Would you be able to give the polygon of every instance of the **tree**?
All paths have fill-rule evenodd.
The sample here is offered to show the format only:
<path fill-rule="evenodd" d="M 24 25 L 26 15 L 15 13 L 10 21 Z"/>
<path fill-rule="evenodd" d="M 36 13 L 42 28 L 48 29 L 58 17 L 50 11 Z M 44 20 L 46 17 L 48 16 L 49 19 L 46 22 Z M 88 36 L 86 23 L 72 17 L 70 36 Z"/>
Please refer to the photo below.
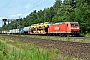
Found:
<path fill-rule="evenodd" d="M 90 21 L 90 6 L 88 5 L 88 3 L 82 2 L 82 3 L 80 1 L 77 3 L 77 8 L 75 12 L 75 21 L 78 21 L 80 23 L 81 30 L 83 33 L 86 33 L 90 31 L 90 23 L 89 22 Z M 79 4 L 80 6 L 78 6 Z M 81 4 L 80 3 L 81 3 Z"/>
<path fill-rule="evenodd" d="M 63 3 L 63 5 L 70 5 L 70 0 L 64 0 Z"/>
<path fill-rule="evenodd" d="M 58 9 L 58 7 L 59 9 L 62 4 L 62 0 L 56 0 L 56 1 L 53 6 L 53 7 L 55 10 L 56 12 Z"/>
<path fill-rule="evenodd" d="M 70 0 L 70 5 L 73 7 L 71 8 L 76 8 L 76 0 Z"/>

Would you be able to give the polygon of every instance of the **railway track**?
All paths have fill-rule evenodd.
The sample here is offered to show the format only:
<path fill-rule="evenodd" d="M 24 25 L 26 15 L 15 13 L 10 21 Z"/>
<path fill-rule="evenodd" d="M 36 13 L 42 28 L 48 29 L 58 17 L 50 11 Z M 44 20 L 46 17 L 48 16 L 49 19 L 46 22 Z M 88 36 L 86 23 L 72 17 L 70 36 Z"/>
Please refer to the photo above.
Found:
<path fill-rule="evenodd" d="M 29 37 L 25 37 L 23 36 L 23 37 L 22 36 L 4 36 L 5 38 L 10 38 L 15 40 L 19 40 L 25 42 L 25 43 L 33 43 L 41 47 L 43 47 L 50 49 L 50 48 L 58 49 L 60 51 L 60 53 L 62 53 L 62 54 L 66 54 L 71 56 L 71 55 L 77 57 L 77 58 L 82 58 L 82 59 L 84 58 L 84 59 L 86 59 L 86 60 L 90 60 L 90 43 L 80 43 L 81 42 L 59 41 L 59 40 L 46 40 L 46 39 L 40 39 L 40 38 L 29 38 Z M 82 39 L 86 37 L 71 37 L 71 39 Z M 88 41 L 90 38 L 89 37 L 88 38 L 86 38 Z M 64 39 L 66 39 L 66 37 L 64 37 Z M 62 37 L 63 38 L 63 37 Z"/>
<path fill-rule="evenodd" d="M 39 38 L 49 40 L 47 39 L 54 40 L 66 41 L 77 42 L 86 43 L 90 43 L 90 37 L 67 37 L 55 36 L 49 36 L 43 35 L 45 36 L 39 35 L 20 35 L 23 36 L 33 38 Z M 30 37 L 33 36 L 35 37 Z"/>
<path fill-rule="evenodd" d="M 84 36 L 80 37 L 82 36 L 76 37 L 77 36 L 72 37 L 74 36 L 70 37 L 72 36 L 68 37 L 66 37 L 62 36 L 64 37 L 58 36 L 53 36 L 41 35 L 33 35 L 27 34 L 29 35 L 22 34 L 24 35 L 20 34 L 14 34 L 12 35 L 11 33 L 10 37 L 11 35 L 14 36 L 19 36 L 26 37 L 35 38 L 39 38 L 49 40 L 47 39 L 54 40 L 59 40 L 64 41 L 77 42 L 86 43 L 90 43 L 90 37 L 82 37 Z M 7 37 L 7 34 L 0 34 L 5 36 L 6 35 Z"/>

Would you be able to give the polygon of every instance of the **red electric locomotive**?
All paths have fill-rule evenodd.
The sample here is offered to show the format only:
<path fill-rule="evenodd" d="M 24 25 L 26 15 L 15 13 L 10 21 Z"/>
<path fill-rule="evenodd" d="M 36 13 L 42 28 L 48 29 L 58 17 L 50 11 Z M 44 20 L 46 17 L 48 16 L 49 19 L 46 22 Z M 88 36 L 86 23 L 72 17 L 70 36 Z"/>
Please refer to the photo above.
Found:
<path fill-rule="evenodd" d="M 59 22 L 61 23 L 56 23 L 49 26 L 48 31 L 49 34 L 61 34 L 65 35 L 68 34 L 75 35 L 79 35 L 80 31 L 79 23 L 77 22 Z"/>

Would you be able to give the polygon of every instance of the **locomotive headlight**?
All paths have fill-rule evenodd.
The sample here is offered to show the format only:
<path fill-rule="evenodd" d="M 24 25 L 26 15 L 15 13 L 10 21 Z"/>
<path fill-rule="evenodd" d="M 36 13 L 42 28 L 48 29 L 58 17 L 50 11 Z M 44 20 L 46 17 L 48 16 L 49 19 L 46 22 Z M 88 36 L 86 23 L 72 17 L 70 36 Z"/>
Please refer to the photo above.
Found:
<path fill-rule="evenodd" d="M 73 29 L 75 28 L 70 28 Z"/>
<path fill-rule="evenodd" d="M 80 27 L 76 28 L 79 29 L 79 28 Z"/>
<path fill-rule="evenodd" d="M 77 28 L 70 28 L 73 29 L 79 29 L 79 27 Z"/>

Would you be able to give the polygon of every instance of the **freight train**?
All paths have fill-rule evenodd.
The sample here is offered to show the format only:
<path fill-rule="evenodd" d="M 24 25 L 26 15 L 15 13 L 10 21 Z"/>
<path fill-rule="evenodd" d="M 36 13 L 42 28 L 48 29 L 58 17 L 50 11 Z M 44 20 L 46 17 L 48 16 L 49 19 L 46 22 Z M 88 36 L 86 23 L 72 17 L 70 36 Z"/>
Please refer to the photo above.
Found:
<path fill-rule="evenodd" d="M 48 35 L 46 34 L 51 35 L 69 35 L 67 34 L 74 35 L 79 35 L 80 31 L 80 27 L 78 22 L 62 22 L 54 23 L 46 22 L 44 23 L 34 24 L 30 26 L 18 29 L 14 29 L 7 31 L 9 30 L 5 31 L 0 31 L 0 33 L 4 34 L 8 33 L 6 34 L 35 34 L 40 35 L 38 34 Z"/>

